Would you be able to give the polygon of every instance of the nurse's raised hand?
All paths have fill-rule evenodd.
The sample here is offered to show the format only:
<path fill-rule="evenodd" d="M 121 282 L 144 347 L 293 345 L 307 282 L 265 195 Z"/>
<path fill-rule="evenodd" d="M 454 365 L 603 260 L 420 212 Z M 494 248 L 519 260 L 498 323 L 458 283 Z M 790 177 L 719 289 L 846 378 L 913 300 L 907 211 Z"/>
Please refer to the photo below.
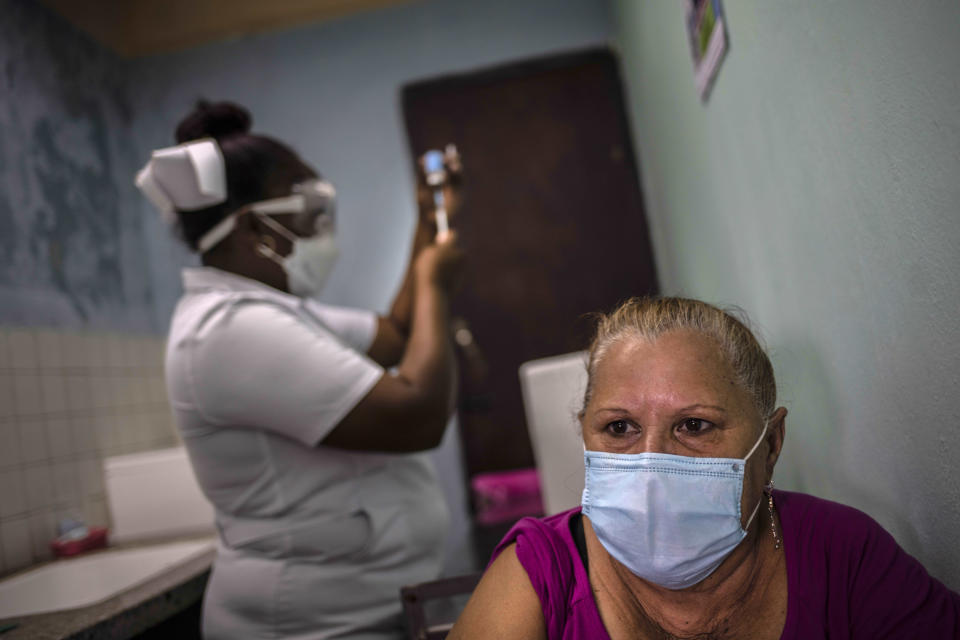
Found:
<path fill-rule="evenodd" d="M 450 230 L 434 243 L 423 248 L 417 257 L 415 267 L 418 282 L 438 286 L 448 293 L 454 291 L 459 284 L 463 273 L 464 252 L 457 243 L 457 235 L 455 231 Z"/>
<path fill-rule="evenodd" d="M 449 328 L 449 298 L 459 281 L 463 264 L 463 251 L 458 247 L 456 234 L 451 232 L 442 239 L 423 247 L 415 260 L 410 334 L 400 361 L 392 373 L 385 373 L 366 396 L 338 424 L 323 441 L 323 445 L 361 451 L 407 452 L 429 450 L 439 445 L 455 403 L 456 369 Z"/>

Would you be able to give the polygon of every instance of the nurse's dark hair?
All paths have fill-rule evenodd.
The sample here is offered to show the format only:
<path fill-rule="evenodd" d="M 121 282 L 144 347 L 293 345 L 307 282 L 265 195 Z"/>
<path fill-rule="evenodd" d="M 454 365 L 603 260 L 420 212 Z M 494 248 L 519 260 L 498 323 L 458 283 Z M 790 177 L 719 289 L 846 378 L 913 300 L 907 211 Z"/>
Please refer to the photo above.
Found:
<path fill-rule="evenodd" d="M 227 215 L 250 203 L 284 195 L 293 183 L 314 176 L 312 172 L 291 148 L 270 137 L 250 133 L 252 117 L 246 108 L 232 102 L 211 102 L 201 99 L 176 128 L 175 137 L 177 144 L 207 137 L 214 138 L 218 143 L 225 161 L 227 187 L 227 201 L 205 209 L 186 212 L 177 212 L 179 234 L 191 249 L 196 250 L 199 239 Z"/>
<path fill-rule="evenodd" d="M 597 367 L 613 345 L 623 340 L 641 340 L 652 342 L 667 332 L 679 330 L 690 330 L 698 332 L 715 341 L 721 353 L 732 367 L 738 384 L 750 394 L 761 416 L 766 419 L 773 414 L 776 403 L 776 385 L 773 368 L 766 351 L 749 327 L 749 321 L 743 311 L 736 308 L 722 309 L 702 301 L 676 297 L 643 297 L 628 299 L 609 314 L 598 314 L 595 334 L 589 349 L 588 378 L 581 418 L 590 401 Z"/>

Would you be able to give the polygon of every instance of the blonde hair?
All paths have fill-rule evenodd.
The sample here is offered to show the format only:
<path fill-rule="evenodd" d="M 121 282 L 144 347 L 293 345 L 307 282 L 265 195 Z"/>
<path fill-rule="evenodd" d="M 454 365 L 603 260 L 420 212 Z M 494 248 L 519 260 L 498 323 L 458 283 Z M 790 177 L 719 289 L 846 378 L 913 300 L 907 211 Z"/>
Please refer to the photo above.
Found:
<path fill-rule="evenodd" d="M 698 300 L 675 297 L 630 298 L 608 314 L 600 314 L 597 323 L 596 332 L 589 349 L 588 379 L 581 416 L 589 403 L 593 389 L 593 381 L 597 367 L 612 345 L 624 339 L 644 340 L 652 342 L 665 333 L 677 330 L 694 330 L 714 340 L 733 370 L 738 384 L 751 395 L 760 414 L 765 420 L 774 412 L 776 401 L 776 384 L 772 365 L 763 347 L 748 327 L 748 321 L 744 312 L 738 309 L 724 310 Z"/>

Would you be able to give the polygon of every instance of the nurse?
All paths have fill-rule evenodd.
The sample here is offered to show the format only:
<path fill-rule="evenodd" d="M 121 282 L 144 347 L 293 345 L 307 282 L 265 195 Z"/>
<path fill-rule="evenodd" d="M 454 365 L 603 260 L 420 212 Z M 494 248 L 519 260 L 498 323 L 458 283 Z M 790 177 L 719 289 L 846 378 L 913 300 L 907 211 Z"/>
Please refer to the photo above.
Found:
<path fill-rule="evenodd" d="M 336 257 L 333 188 L 282 142 L 250 133 L 250 113 L 235 104 L 201 102 L 176 128 L 177 146 L 158 150 L 137 177 L 137 184 L 201 258 L 202 266 L 183 270 L 184 293 L 173 314 L 166 357 L 168 395 L 201 488 L 214 507 L 219 537 L 217 555 L 204 599 L 203 633 L 206 638 L 393 638 L 401 636 L 399 587 L 438 576 L 448 518 L 444 498 L 425 452 L 439 445 L 454 401 L 455 368 L 449 334 L 449 295 L 460 273 L 461 257 L 453 233 L 436 240 L 428 199 L 423 198 L 409 268 L 388 316 L 322 305 L 309 298 L 321 289 Z M 448 170 L 458 173 L 456 158 L 449 157 Z"/>

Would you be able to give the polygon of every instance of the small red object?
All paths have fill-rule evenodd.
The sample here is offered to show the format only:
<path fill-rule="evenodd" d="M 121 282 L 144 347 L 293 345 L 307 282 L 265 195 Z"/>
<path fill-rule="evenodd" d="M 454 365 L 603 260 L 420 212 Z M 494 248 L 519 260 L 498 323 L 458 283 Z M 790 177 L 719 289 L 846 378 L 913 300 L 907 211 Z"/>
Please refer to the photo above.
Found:
<path fill-rule="evenodd" d="M 106 528 L 102 527 L 89 527 L 87 535 L 82 538 L 70 540 L 56 539 L 50 542 L 50 547 L 55 557 L 68 557 L 77 555 L 84 552 L 106 547 L 108 537 Z"/>

